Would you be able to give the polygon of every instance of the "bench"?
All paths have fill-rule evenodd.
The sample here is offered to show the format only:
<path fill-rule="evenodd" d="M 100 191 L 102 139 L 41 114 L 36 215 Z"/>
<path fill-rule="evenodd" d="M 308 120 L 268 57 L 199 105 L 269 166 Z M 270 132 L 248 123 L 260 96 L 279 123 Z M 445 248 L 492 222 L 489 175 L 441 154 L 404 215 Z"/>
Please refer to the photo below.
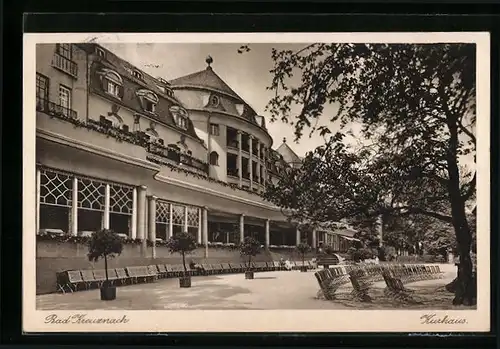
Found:
<path fill-rule="evenodd" d="M 125 269 L 126 268 L 115 268 L 115 270 L 117 277 L 117 281 L 122 285 L 128 284 L 126 283 L 130 281 L 130 279 Z"/>
<path fill-rule="evenodd" d="M 349 273 L 349 278 L 351 282 L 353 289 L 351 295 L 357 299 L 362 302 L 370 302 L 373 300 L 368 293 L 370 288 L 371 284 L 369 277 L 365 271 L 361 269 L 351 270 Z"/>
<path fill-rule="evenodd" d="M 337 257 L 333 256 L 319 256 L 316 263 L 318 266 L 322 266 L 325 268 L 329 268 L 331 264 L 332 265 L 336 265 L 339 264 L 339 260 Z"/>
<path fill-rule="evenodd" d="M 400 279 L 395 277 L 391 274 L 389 270 L 385 270 L 383 273 L 384 280 L 387 286 L 384 291 L 384 295 L 396 300 L 408 303 L 416 304 L 421 303 L 414 299 L 411 295 L 414 291 L 404 287 L 403 283 Z"/>
<path fill-rule="evenodd" d="M 59 292 L 65 293 L 67 290 L 73 293 L 73 292 L 78 291 L 80 287 L 85 288 L 85 283 L 82 278 L 80 270 L 68 270 L 66 271 L 60 272 L 56 274 L 57 286 Z"/>

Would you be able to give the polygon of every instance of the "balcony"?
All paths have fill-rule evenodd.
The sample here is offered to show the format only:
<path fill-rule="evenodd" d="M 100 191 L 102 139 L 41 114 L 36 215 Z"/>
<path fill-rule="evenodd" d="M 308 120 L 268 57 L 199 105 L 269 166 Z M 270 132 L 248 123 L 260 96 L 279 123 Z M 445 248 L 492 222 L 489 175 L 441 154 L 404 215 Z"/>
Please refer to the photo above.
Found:
<path fill-rule="evenodd" d="M 230 176 L 234 177 L 239 178 L 239 176 L 238 169 L 236 168 L 227 168 L 227 175 Z"/>
<path fill-rule="evenodd" d="M 73 77 L 73 78 L 77 78 L 78 76 L 78 67 L 76 63 L 58 53 L 54 53 L 54 55 L 52 61 L 52 66 L 57 69 Z"/>
<path fill-rule="evenodd" d="M 53 116 L 58 116 L 61 118 L 73 119 L 77 119 L 77 112 L 69 108 L 62 106 L 50 101 L 37 96 L 36 101 L 36 110 Z"/>
<path fill-rule="evenodd" d="M 181 166 L 185 166 L 194 170 L 200 171 L 207 175 L 208 172 L 208 164 L 198 159 L 192 157 L 186 154 L 181 153 L 176 150 L 172 148 L 166 147 L 160 144 L 154 143 L 147 143 L 147 152 L 169 161 L 174 164 Z"/>
<path fill-rule="evenodd" d="M 228 141 L 227 146 L 228 148 L 237 149 L 238 151 L 239 147 L 239 144 L 237 140 L 230 140 L 232 141 Z"/>

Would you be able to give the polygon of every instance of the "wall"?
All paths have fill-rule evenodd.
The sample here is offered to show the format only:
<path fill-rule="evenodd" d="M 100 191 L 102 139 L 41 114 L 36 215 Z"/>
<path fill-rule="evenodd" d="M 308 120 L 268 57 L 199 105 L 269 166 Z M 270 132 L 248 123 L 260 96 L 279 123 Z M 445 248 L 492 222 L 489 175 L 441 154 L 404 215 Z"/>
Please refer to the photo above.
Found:
<path fill-rule="evenodd" d="M 49 78 L 49 100 L 57 104 L 59 100 L 59 86 L 63 85 L 72 91 L 71 109 L 78 112 L 77 117 L 81 119 L 86 119 L 87 91 L 87 57 L 85 52 L 72 44 L 72 60 L 77 63 L 78 71 L 77 79 L 57 69 L 52 66 L 52 61 L 56 48 L 56 44 L 36 44 L 36 72 L 42 74 Z"/>
<path fill-rule="evenodd" d="M 39 294 L 49 293 L 57 291 L 56 284 L 56 273 L 65 270 L 98 269 L 104 269 L 104 262 L 100 261 L 96 263 L 89 262 L 86 254 L 88 250 L 85 245 L 70 242 L 60 243 L 49 241 L 37 241 L 36 248 L 36 293 Z M 177 254 L 173 255 L 169 253 L 167 248 L 162 246 L 156 247 L 156 258 L 152 259 L 152 247 L 148 247 L 143 257 L 141 253 L 141 245 L 124 245 L 123 253 L 115 258 L 109 260 L 108 264 L 109 268 L 121 268 L 131 266 L 136 266 L 156 264 L 182 264 L 181 256 Z M 197 263 L 214 263 L 243 262 L 238 250 L 233 250 L 210 247 L 208 254 L 208 258 L 204 258 L 204 248 L 199 248 L 187 257 L 186 261 L 193 261 Z M 254 258 L 255 261 L 272 261 L 271 255 L 267 252 L 263 251 L 264 252 Z"/>

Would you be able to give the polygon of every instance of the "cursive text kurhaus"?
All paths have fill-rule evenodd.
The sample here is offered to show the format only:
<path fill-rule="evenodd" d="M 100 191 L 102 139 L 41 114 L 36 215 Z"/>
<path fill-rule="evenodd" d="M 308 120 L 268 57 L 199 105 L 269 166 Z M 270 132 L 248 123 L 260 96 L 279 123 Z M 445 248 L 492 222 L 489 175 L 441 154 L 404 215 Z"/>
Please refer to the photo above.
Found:
<path fill-rule="evenodd" d="M 86 314 L 77 313 L 66 317 L 60 317 L 56 314 L 52 314 L 48 315 L 45 319 L 45 324 L 118 324 L 127 323 L 130 321 L 125 314 L 121 317 L 114 318 L 110 317 L 91 317 Z"/>
<path fill-rule="evenodd" d="M 447 315 L 442 316 L 438 317 L 437 314 L 433 313 L 434 314 L 425 314 L 420 317 L 421 323 L 422 324 L 466 324 L 467 320 L 464 318 L 452 318 Z"/>

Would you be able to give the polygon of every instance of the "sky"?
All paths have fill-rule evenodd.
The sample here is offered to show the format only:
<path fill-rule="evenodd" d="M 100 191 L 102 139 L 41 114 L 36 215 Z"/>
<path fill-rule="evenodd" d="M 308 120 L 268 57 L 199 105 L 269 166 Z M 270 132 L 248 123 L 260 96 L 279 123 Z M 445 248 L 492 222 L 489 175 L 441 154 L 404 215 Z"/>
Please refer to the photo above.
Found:
<path fill-rule="evenodd" d="M 298 50 L 302 48 L 307 44 L 251 44 L 251 51 L 240 54 L 237 51 L 241 44 L 113 44 L 101 44 L 120 57 L 155 77 L 159 77 L 168 80 L 187 75 L 205 69 L 207 65 L 205 59 L 209 54 L 213 59 L 212 68 L 225 82 L 259 114 L 265 117 L 268 131 L 274 140 L 273 148 L 277 148 L 286 139 L 289 146 L 301 157 L 318 146 L 324 144 L 324 139 L 315 133 L 309 138 L 309 132 L 305 132 L 298 144 L 294 142 L 295 136 L 293 127 L 280 121 L 270 123 L 265 111 L 266 105 L 273 96 L 273 92 L 265 89 L 270 85 L 272 76 L 269 72 L 273 67 L 271 48 Z"/>

